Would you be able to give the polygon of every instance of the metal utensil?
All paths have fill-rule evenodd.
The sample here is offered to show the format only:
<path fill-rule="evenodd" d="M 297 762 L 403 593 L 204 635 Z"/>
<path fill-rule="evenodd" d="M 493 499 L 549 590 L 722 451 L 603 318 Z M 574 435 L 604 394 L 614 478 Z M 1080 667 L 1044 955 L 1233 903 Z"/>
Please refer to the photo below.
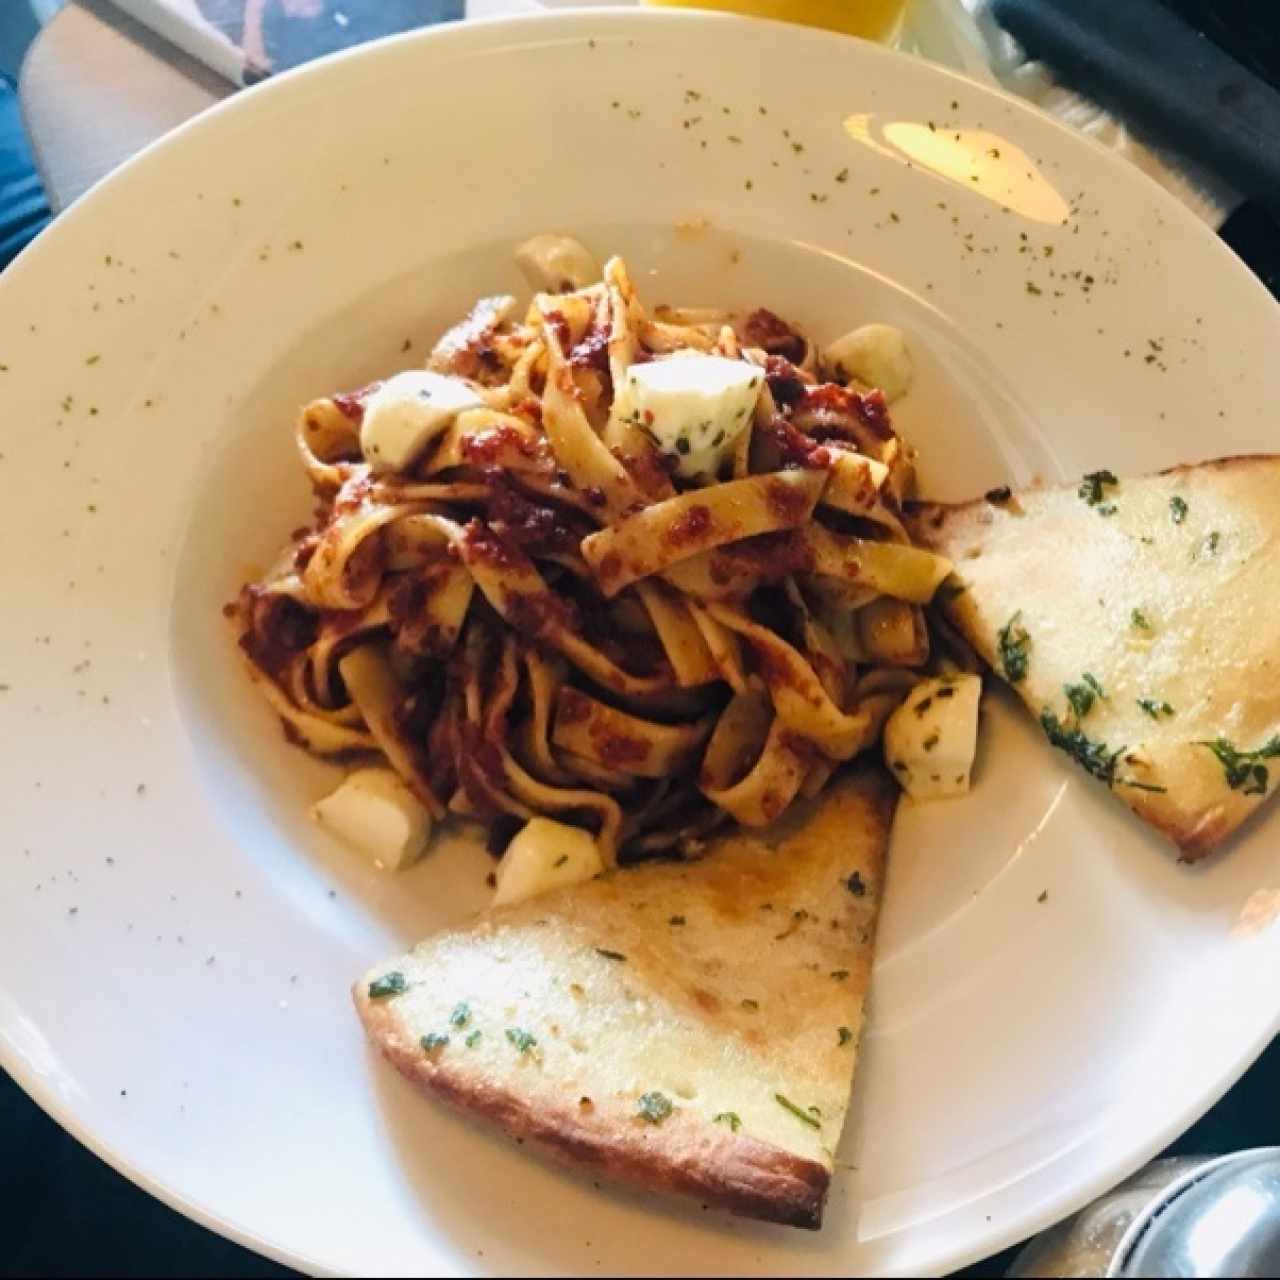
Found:
<path fill-rule="evenodd" d="M 1259 1277 L 1280 1275 L 1280 1146 L 1244 1151 L 1216 1159 L 1189 1171 L 1171 1185 L 1134 1220 L 1117 1246 L 1108 1277 L 1197 1277 L 1214 1276 Z"/>
<path fill-rule="evenodd" d="M 1149 1206 L 1163 1202 L 1166 1189 L 1182 1180 L 1184 1176 L 1214 1161 L 1211 1156 L 1165 1158 L 1156 1160 L 1070 1218 L 1040 1233 L 1019 1251 L 1006 1274 L 1010 1277 L 1080 1277 L 1084 1280 L 1096 1280 L 1107 1275 L 1118 1246 L 1132 1223 L 1144 1214 Z"/>
<path fill-rule="evenodd" d="M 1041 1233 L 1020 1250 L 1006 1274 L 1010 1277 L 1054 1277 L 1115 1278 L 1231 1276 L 1245 1278 L 1280 1275 L 1280 1147 L 1267 1147 L 1216 1157 L 1176 1157 L 1155 1161 L 1069 1219 Z"/>

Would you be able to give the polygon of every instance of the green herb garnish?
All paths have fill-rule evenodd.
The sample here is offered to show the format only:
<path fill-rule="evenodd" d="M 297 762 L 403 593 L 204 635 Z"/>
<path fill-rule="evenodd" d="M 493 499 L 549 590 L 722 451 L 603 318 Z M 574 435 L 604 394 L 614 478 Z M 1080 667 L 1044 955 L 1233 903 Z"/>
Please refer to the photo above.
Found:
<path fill-rule="evenodd" d="M 619 952 L 601 948 L 594 948 L 597 954 L 606 959 L 617 962 L 625 962 L 627 958 L 625 954 Z"/>
<path fill-rule="evenodd" d="M 1083 718 L 1093 707 L 1095 700 L 1101 699 L 1105 700 L 1107 696 L 1101 685 L 1091 673 L 1082 674 L 1081 683 L 1064 685 L 1064 691 L 1077 719 Z"/>
<path fill-rule="evenodd" d="M 713 1123 L 726 1123 L 735 1134 L 738 1131 L 742 1123 L 739 1116 L 733 1112 L 722 1112 L 717 1114 L 713 1118 Z"/>
<path fill-rule="evenodd" d="M 781 1093 L 775 1093 L 775 1099 L 782 1107 L 790 1112 L 805 1124 L 814 1129 L 820 1129 L 820 1121 L 798 1106 Z"/>
<path fill-rule="evenodd" d="M 1169 502 L 1170 515 L 1172 522 L 1176 525 L 1180 525 L 1185 520 L 1188 510 L 1188 504 L 1180 496 L 1174 495 Z"/>
<path fill-rule="evenodd" d="M 859 872 L 855 870 L 847 879 L 845 883 L 848 890 L 854 897 L 863 897 L 866 893 L 866 886 Z"/>
<path fill-rule="evenodd" d="M 402 971 L 392 971 L 370 982 L 368 989 L 368 996 L 372 999 L 380 999 L 403 994 L 407 989 L 407 983 Z"/>
<path fill-rule="evenodd" d="M 1135 608 L 1131 610 L 1131 615 L 1130 619 L 1132 627 L 1146 631 L 1152 631 L 1152 626 L 1145 614 L 1141 609 Z"/>
<path fill-rule="evenodd" d="M 1114 781 L 1116 763 L 1123 748 L 1110 753 L 1103 743 L 1093 742 L 1077 727 L 1068 729 L 1048 707 L 1041 711 L 1040 721 L 1043 729 L 1052 745 L 1065 752 L 1091 775 L 1111 785 Z"/>
<path fill-rule="evenodd" d="M 468 1003 L 464 1001 L 456 1004 L 448 1019 L 449 1023 L 454 1027 L 461 1028 L 467 1024 L 470 1018 L 470 1008 Z"/>
<path fill-rule="evenodd" d="M 1096 472 L 1085 474 L 1078 488 L 1078 496 L 1086 502 L 1090 507 L 1096 507 L 1102 502 L 1104 495 L 1104 486 L 1116 486 L 1119 482 L 1117 478 L 1110 470 L 1101 470 Z"/>
<path fill-rule="evenodd" d="M 1173 716 L 1174 710 L 1167 701 L 1159 701 L 1147 698 L 1138 698 L 1136 703 L 1143 711 L 1153 719 L 1158 719 L 1162 716 Z"/>
<path fill-rule="evenodd" d="M 429 1054 L 441 1049 L 449 1044 L 449 1036 L 433 1032 L 421 1037 L 420 1044 L 423 1050 Z"/>
<path fill-rule="evenodd" d="M 1030 636 L 1021 623 L 1022 614 L 1020 610 L 1014 614 L 1000 631 L 998 636 L 1000 657 L 1004 672 L 1009 681 L 1016 684 L 1026 676 L 1028 663 L 1028 651 L 1030 644 Z"/>
<path fill-rule="evenodd" d="M 1262 760 L 1280 756 L 1280 735 L 1275 735 L 1261 747 L 1253 751 L 1239 751 L 1228 739 L 1220 738 L 1198 744 L 1208 747 L 1215 754 L 1222 765 L 1227 783 L 1232 790 L 1241 790 L 1243 794 L 1266 794 L 1269 783 L 1269 770 Z"/>
<path fill-rule="evenodd" d="M 514 1027 L 510 1027 L 505 1030 L 506 1039 L 523 1055 L 528 1055 L 537 1045 L 537 1039 L 533 1034 L 526 1030 Z"/>
<path fill-rule="evenodd" d="M 837 1031 L 838 1037 L 838 1046 L 842 1047 L 850 1043 L 853 1039 L 853 1034 L 850 1028 L 846 1026 L 840 1026 Z"/>
<path fill-rule="evenodd" d="M 474 1048 L 481 1038 L 482 1034 L 481 1030 L 477 1028 L 470 1032 L 465 1039 L 464 1043 L 467 1048 Z"/>
<path fill-rule="evenodd" d="M 650 1091 L 640 1097 L 637 1104 L 638 1113 L 641 1118 L 652 1125 L 659 1125 L 670 1116 L 673 1110 L 673 1106 L 669 1098 L 659 1091 Z"/>
<path fill-rule="evenodd" d="M 690 453 L 691 446 L 687 437 L 682 435 L 676 439 L 676 451 L 683 456 Z"/>
<path fill-rule="evenodd" d="M 1045 707 L 1040 714 L 1041 725 L 1051 744 L 1067 754 L 1088 773 L 1112 787 L 1118 785 L 1163 794 L 1167 789 L 1116 775 L 1117 764 L 1126 747 L 1109 750 L 1105 743 L 1093 741 L 1077 727 L 1067 728 L 1049 707 Z"/>
<path fill-rule="evenodd" d="M 1220 542 L 1221 534 L 1216 530 L 1210 532 L 1193 554 L 1193 560 L 1202 556 L 1211 556 L 1216 554 Z"/>

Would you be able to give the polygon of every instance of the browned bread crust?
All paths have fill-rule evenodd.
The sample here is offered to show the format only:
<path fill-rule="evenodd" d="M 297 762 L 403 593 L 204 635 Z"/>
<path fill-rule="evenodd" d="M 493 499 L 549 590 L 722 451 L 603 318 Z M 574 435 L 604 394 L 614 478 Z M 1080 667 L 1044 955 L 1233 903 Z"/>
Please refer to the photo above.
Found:
<path fill-rule="evenodd" d="M 741 1134 L 737 1135 L 674 1116 L 664 1124 L 662 1134 L 633 1125 L 630 1115 L 604 1114 L 597 1105 L 585 1113 L 577 1103 L 536 1103 L 509 1088 L 476 1081 L 466 1072 L 435 1065 L 397 1021 L 390 1007 L 369 1001 L 366 991 L 357 986 L 354 997 L 368 1034 L 391 1063 L 415 1084 L 451 1105 L 493 1121 L 512 1138 L 534 1142 L 555 1158 L 649 1190 L 682 1193 L 740 1215 L 807 1229 L 819 1228 L 831 1173 L 821 1163 L 796 1156 Z"/>
<path fill-rule="evenodd" d="M 1080 725 L 1129 747 L 1122 772 L 1160 791 L 1120 785 L 1112 788 L 1137 816 L 1177 845 L 1184 861 L 1196 861 L 1223 845 L 1280 781 L 1269 776 L 1280 764 L 1258 761 L 1269 774 L 1234 783 L 1208 744 L 1223 738 L 1244 752 L 1258 749 L 1280 729 L 1280 633 L 1274 603 L 1280 580 L 1280 456 L 1252 454 L 1172 467 L 1149 477 L 1107 484 L 1101 501 L 1090 506 L 1075 485 L 995 494 L 960 504 L 910 503 L 904 518 L 914 541 L 951 559 L 965 591 L 943 593 L 945 616 L 999 675 L 998 632 L 1016 612 L 1033 640 L 1027 677 L 1012 685 L 1036 716 L 1047 706 L 1065 718 L 1061 689 L 1090 668 L 1110 694 Z M 1116 654 L 1116 632 L 1126 629 L 1134 608 L 1155 618 L 1151 630 L 1126 636 L 1129 652 Z M 1157 696 L 1174 710 L 1145 719 L 1132 710 L 1139 698 Z M 1087 664 L 1112 645 L 1113 670 Z M 1143 670 L 1139 649 L 1151 641 L 1150 671 Z M 1123 723 L 1119 708 L 1129 707 L 1131 721 Z"/>
<path fill-rule="evenodd" d="M 837 779 L 814 807 L 783 819 L 766 837 L 729 835 L 696 864 L 650 864 L 501 910 L 435 937 L 356 983 L 353 999 L 371 1040 L 399 1070 L 426 1091 L 561 1159 L 645 1189 L 681 1193 L 744 1216 L 802 1228 L 819 1228 L 853 1072 L 883 881 L 885 851 L 897 790 L 882 770 L 863 768 Z M 459 992 L 468 996 L 470 1018 L 443 1049 L 423 1051 L 423 1035 L 448 1030 L 446 1013 Z M 495 955 L 508 965 L 506 1004 L 491 1010 L 484 975 Z M 636 1102 L 648 1087 L 659 1088 L 674 1106 L 658 1124 L 644 1121 Z M 391 970 L 404 974 L 409 991 L 393 998 L 370 998 L 370 983 Z M 508 1025 L 534 1030 L 538 1048 L 524 1056 L 503 1039 Z M 821 1129 L 784 1109 L 777 1094 L 821 1116 Z M 464 1046 L 471 1031 L 481 1032 L 474 1050 Z"/>

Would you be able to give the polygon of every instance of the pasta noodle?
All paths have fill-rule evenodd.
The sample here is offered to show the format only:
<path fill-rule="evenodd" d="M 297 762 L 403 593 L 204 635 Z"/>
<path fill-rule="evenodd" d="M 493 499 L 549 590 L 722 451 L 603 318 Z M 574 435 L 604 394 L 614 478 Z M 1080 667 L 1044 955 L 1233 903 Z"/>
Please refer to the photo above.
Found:
<path fill-rule="evenodd" d="M 773 821 L 798 797 L 818 794 L 839 764 L 875 744 L 885 720 L 931 660 L 924 610 L 951 565 L 910 543 L 898 515 L 914 479 L 914 452 L 894 434 L 882 395 L 819 379 L 816 346 L 771 313 L 664 307 L 646 313 L 621 260 L 610 260 L 600 281 L 562 294 L 538 294 L 521 317 L 511 297 L 485 298 L 440 341 L 399 400 L 380 393 L 411 373 L 307 404 L 295 428 L 299 453 L 317 499 L 315 524 L 296 533 L 275 567 L 229 607 L 254 679 L 293 740 L 320 754 L 343 757 L 379 752 L 436 820 L 451 814 L 501 829 L 541 813 L 591 830 L 606 864 L 665 853 L 695 854 L 704 835 L 728 819 L 753 827 Z M 715 360 L 745 401 L 715 434 L 715 402 L 690 390 L 687 403 L 709 405 L 699 438 L 718 450 L 699 472 L 684 465 L 690 442 L 620 399 L 619 389 L 658 361 L 682 361 L 679 378 Z M 453 379 L 459 406 L 451 413 L 432 400 L 432 377 Z"/>

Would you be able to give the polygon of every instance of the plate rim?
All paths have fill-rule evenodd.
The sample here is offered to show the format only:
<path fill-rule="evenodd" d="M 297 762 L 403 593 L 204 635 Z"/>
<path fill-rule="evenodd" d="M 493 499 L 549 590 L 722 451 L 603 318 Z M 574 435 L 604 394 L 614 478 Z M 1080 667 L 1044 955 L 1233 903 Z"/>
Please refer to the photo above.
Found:
<path fill-rule="evenodd" d="M 481 48 L 492 33 L 553 26 L 562 39 L 589 33 L 592 23 L 626 27 L 640 23 L 697 26 L 768 24 L 788 31 L 787 39 L 826 43 L 858 38 L 723 12 L 597 6 L 467 20 L 387 37 L 337 52 L 286 72 L 245 93 L 240 92 L 202 112 L 150 144 L 92 186 L 13 262 L 4 275 L 13 282 L 59 249 L 63 231 L 94 215 L 100 193 L 134 180 L 135 173 L 171 148 L 178 149 L 225 114 L 258 110 L 256 103 L 328 72 L 331 65 L 347 60 L 376 60 L 388 47 L 420 42 L 424 47 L 473 41 Z M 287 1247 L 219 1215 L 127 1159 L 78 1119 L 70 1101 L 0 1038 L 0 1065 L 48 1116 L 112 1168 L 171 1209 L 230 1240 L 276 1262 L 317 1275 L 336 1274 L 304 1251 Z M 1001 1250 L 1074 1211 L 1145 1163 L 1223 1097 L 1280 1031 L 1280 1001 L 1267 1028 L 1245 1047 L 1209 1093 L 1168 1120 L 1117 1166 L 1084 1181 L 1092 1188 L 1082 1200 L 1078 1186 L 1041 1202 L 1043 1207 L 970 1247 L 937 1257 L 938 1270 L 953 1270 Z M 1127 162 L 1090 137 L 1083 136 L 1004 89 L 976 81 L 945 67 L 930 63 L 931 73 L 997 100 L 1048 125 L 1074 148 L 1082 144 L 1108 165 L 1131 170 Z M 1146 174 L 1141 174 L 1148 185 L 1147 198 L 1218 253 L 1218 270 L 1230 268 L 1275 306 L 1264 285 L 1206 224 Z M 861 40 L 865 56 L 893 60 L 911 56 Z M 8 292 L 0 279 L 0 297 Z"/>

